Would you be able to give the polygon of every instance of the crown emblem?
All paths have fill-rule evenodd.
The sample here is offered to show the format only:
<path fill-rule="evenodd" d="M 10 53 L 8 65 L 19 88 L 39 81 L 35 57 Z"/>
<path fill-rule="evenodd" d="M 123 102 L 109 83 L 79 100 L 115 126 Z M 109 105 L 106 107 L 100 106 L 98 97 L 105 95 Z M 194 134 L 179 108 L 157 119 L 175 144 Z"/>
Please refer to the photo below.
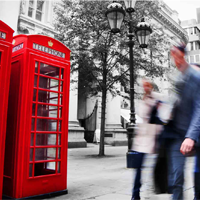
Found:
<path fill-rule="evenodd" d="M 13 40 L 12 44 L 14 45 L 15 44 L 15 40 Z"/>
<path fill-rule="evenodd" d="M 48 44 L 51 48 L 53 46 L 53 42 L 50 40 L 48 43 Z"/>

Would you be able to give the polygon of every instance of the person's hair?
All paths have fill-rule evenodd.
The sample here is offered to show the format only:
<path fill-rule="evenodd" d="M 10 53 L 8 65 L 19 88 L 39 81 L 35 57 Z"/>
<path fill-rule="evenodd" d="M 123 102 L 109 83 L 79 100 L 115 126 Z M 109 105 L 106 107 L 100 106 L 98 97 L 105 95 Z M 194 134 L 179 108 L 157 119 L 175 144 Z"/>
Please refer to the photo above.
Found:
<path fill-rule="evenodd" d="M 146 85 L 148 85 L 153 89 L 151 90 L 155 91 L 159 92 L 159 88 L 158 87 L 153 81 L 146 77 L 143 77 L 142 81 L 143 85 L 142 83 L 143 86 L 144 82 L 148 84 Z"/>
<path fill-rule="evenodd" d="M 174 47 L 178 49 L 186 55 L 187 53 L 186 46 L 187 45 L 183 43 L 177 46 Z"/>

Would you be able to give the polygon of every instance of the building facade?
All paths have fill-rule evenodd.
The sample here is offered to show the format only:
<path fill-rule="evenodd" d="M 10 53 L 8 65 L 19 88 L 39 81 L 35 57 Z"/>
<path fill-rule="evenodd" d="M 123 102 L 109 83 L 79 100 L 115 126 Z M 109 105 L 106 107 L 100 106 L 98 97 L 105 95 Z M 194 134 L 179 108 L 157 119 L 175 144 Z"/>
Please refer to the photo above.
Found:
<path fill-rule="evenodd" d="M 181 25 L 187 33 L 189 40 L 187 46 L 188 53 L 187 57 L 187 61 L 190 63 L 200 63 L 200 8 L 197 8 L 196 12 L 197 16 L 197 20 L 195 19 L 186 20 L 181 22 Z"/>

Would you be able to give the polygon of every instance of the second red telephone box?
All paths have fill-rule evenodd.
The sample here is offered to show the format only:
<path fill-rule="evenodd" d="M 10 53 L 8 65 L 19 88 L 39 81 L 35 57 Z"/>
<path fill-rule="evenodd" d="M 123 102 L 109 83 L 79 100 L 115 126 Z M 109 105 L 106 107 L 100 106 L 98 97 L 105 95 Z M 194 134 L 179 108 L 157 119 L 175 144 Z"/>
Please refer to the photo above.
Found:
<path fill-rule="evenodd" d="M 70 50 L 57 40 L 46 36 L 36 35 L 17 35 L 13 41 L 14 46 L 13 49 L 11 69 L 10 90 L 9 97 L 6 142 L 4 176 L 4 195 L 17 199 L 18 198 L 30 197 L 38 195 L 53 193 L 67 192 L 67 163 L 68 119 L 70 71 Z"/>
<path fill-rule="evenodd" d="M 0 20 L 0 164 L 0 200 L 2 196 L 3 171 L 4 155 L 5 138 L 6 134 L 6 123 L 7 113 L 8 95 L 9 89 L 10 69 L 11 61 L 12 45 L 13 33 L 14 31 L 6 24 Z"/>

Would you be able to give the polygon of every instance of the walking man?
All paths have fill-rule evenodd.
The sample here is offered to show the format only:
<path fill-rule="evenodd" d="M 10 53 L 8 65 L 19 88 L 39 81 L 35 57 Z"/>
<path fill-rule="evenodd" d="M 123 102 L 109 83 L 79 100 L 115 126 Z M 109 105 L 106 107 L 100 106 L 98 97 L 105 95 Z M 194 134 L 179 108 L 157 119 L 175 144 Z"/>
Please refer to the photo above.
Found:
<path fill-rule="evenodd" d="M 181 45 L 171 48 L 171 55 L 174 61 L 177 68 L 181 73 L 179 78 L 176 83 L 176 91 L 177 99 L 172 113 L 173 117 L 171 121 L 164 128 L 163 135 L 168 154 L 168 180 L 169 192 L 172 192 L 173 196 L 173 200 L 182 200 L 183 198 L 184 171 L 185 158 L 193 149 L 195 144 L 198 140 L 200 132 L 200 76 L 186 61 L 184 57 L 186 52 L 185 51 L 185 45 Z"/>

